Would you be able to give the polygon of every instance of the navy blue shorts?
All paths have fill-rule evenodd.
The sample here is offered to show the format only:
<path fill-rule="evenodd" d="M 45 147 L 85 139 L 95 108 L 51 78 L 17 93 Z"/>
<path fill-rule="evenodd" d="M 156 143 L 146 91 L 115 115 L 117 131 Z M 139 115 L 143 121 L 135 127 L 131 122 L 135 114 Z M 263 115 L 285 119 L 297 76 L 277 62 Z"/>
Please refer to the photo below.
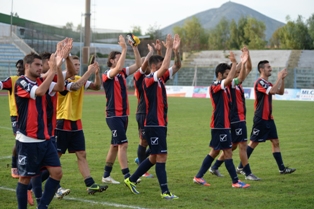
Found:
<path fill-rule="evenodd" d="M 247 140 L 247 131 L 246 122 L 244 121 L 239 121 L 241 122 L 233 123 L 231 125 L 231 135 L 232 143 L 246 142 Z"/>
<path fill-rule="evenodd" d="M 23 177 L 39 175 L 42 167 L 59 167 L 61 166 L 57 151 L 54 146 L 51 140 L 43 140 L 43 142 L 35 143 L 24 143 L 16 140 L 16 149 L 18 158 L 17 162 L 18 174 Z"/>
<path fill-rule="evenodd" d="M 274 120 L 263 120 L 263 119 L 258 117 L 254 117 L 253 121 L 253 125 L 252 129 L 251 136 L 250 140 L 256 142 L 265 142 L 266 140 L 273 139 L 278 139 L 277 131 L 276 126 L 274 122 Z"/>
<path fill-rule="evenodd" d="M 128 116 L 124 116 L 120 117 L 114 117 L 106 118 L 106 122 L 112 133 L 112 137 L 111 142 L 112 145 L 117 145 L 121 144 L 126 143 L 128 142 L 126 134 L 127 129 L 128 125 Z"/>
<path fill-rule="evenodd" d="M 138 126 L 139 138 L 143 140 L 144 138 L 145 140 L 145 136 L 144 123 L 146 115 L 147 114 L 136 114 L 136 120 L 138 124 Z"/>
<path fill-rule="evenodd" d="M 166 154 L 167 152 L 167 144 L 166 140 L 167 132 L 167 128 L 165 127 L 146 127 L 144 128 L 145 132 L 145 136 L 151 151 L 151 154 Z"/>
<path fill-rule="evenodd" d="M 211 129 L 211 134 L 212 138 L 209 145 L 211 147 L 215 150 L 221 150 L 228 149 L 232 148 L 232 143 L 231 138 L 230 129 Z"/>
<path fill-rule="evenodd" d="M 14 136 L 15 135 L 18 129 L 17 122 L 17 116 L 11 116 L 11 123 Z"/>
<path fill-rule="evenodd" d="M 85 151 L 85 139 L 84 135 L 83 130 L 75 131 L 69 131 L 59 130 L 55 130 L 55 136 L 57 143 L 57 151 L 60 153 L 65 154 L 68 149 L 69 154 L 70 153 L 74 153 L 80 151 Z"/>

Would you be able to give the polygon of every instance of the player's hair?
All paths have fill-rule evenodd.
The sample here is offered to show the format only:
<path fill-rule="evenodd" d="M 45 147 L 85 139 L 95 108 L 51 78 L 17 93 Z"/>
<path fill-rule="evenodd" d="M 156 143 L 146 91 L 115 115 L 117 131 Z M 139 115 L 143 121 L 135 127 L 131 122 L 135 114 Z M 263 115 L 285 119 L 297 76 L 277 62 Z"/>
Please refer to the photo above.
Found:
<path fill-rule="evenodd" d="M 51 55 L 51 53 L 49 52 L 44 52 L 40 54 L 40 55 L 43 61 L 44 60 L 49 60 Z"/>
<path fill-rule="evenodd" d="M 270 62 L 266 60 L 263 60 L 259 62 L 257 66 L 257 68 L 259 72 L 260 73 L 261 73 L 260 68 L 264 68 L 264 65 Z"/>
<path fill-rule="evenodd" d="M 79 57 L 75 55 L 71 56 L 73 60 L 79 60 Z"/>
<path fill-rule="evenodd" d="M 221 63 L 217 65 L 215 70 L 215 74 L 217 78 L 218 77 L 218 73 L 221 73 L 222 75 L 224 74 L 226 70 L 230 70 L 231 68 L 231 66 L 226 63 Z"/>
<path fill-rule="evenodd" d="M 149 58 L 148 63 L 150 67 L 152 64 L 158 64 L 158 63 L 163 61 L 164 59 L 165 58 L 159 55 L 153 55 Z"/>
<path fill-rule="evenodd" d="M 108 57 L 107 64 L 108 67 L 111 67 L 112 65 L 113 64 L 109 61 L 112 59 L 115 59 L 116 55 L 121 54 L 121 52 L 117 51 L 111 51 Z"/>
<path fill-rule="evenodd" d="M 24 70 L 25 68 L 25 64 L 29 64 L 33 63 L 35 59 L 39 59 L 42 60 L 41 56 L 40 56 L 37 54 L 33 52 L 32 52 L 28 54 L 24 57 L 23 61 L 24 65 Z"/>
<path fill-rule="evenodd" d="M 21 64 L 23 67 L 23 60 L 21 59 L 17 61 L 15 65 L 17 67 L 18 64 Z"/>

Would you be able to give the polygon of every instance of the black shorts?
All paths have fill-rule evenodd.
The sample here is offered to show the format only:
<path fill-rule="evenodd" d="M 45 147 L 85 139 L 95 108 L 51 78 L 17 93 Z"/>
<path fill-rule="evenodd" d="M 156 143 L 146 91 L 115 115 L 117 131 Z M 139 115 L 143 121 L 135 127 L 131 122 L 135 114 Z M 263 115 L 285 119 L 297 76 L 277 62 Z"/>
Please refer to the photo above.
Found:
<path fill-rule="evenodd" d="M 106 122 L 112 133 L 112 137 L 111 142 L 112 145 L 117 145 L 125 143 L 129 142 L 128 141 L 126 135 L 126 133 L 128 125 L 128 116 L 124 116 L 120 117 L 114 117 L 106 118 Z"/>
<path fill-rule="evenodd" d="M 263 119 L 258 117 L 254 117 L 252 131 L 250 140 L 256 142 L 265 142 L 266 140 L 273 139 L 278 139 L 278 137 L 275 122 L 274 124 L 274 120 L 263 120 Z"/>
<path fill-rule="evenodd" d="M 212 138 L 209 145 L 211 147 L 215 150 L 221 150 L 228 149 L 232 148 L 232 143 L 231 138 L 230 129 L 211 129 L 211 134 Z"/>
<path fill-rule="evenodd" d="M 244 121 L 238 121 L 240 122 L 232 123 L 231 124 L 231 135 L 232 143 L 246 142 L 247 140 L 247 131 L 246 122 Z"/>
<path fill-rule="evenodd" d="M 166 140 L 167 132 L 167 128 L 165 127 L 146 127 L 144 128 L 145 132 L 145 136 L 149 146 L 152 155 L 157 154 L 167 154 L 167 144 Z"/>
<path fill-rule="evenodd" d="M 138 124 L 138 128 L 139 138 L 143 140 L 144 138 L 145 140 L 145 136 L 144 123 L 146 115 L 147 114 L 136 114 L 136 120 Z"/>
<path fill-rule="evenodd" d="M 15 135 L 18 129 L 17 122 L 17 116 L 11 116 L 11 123 L 14 136 Z"/>
<path fill-rule="evenodd" d="M 70 153 L 74 153 L 78 151 L 85 151 L 85 139 L 84 135 L 83 130 L 73 131 L 55 130 L 55 138 L 57 142 L 57 151 L 60 153 L 65 154 L 68 149 L 69 154 Z"/>
<path fill-rule="evenodd" d="M 18 174 L 23 177 L 39 175 L 42 167 L 59 167 L 61 166 L 59 158 L 56 150 L 51 140 L 43 140 L 42 142 L 34 143 L 24 143 L 16 140 L 16 149 L 18 158 L 17 161 Z"/>

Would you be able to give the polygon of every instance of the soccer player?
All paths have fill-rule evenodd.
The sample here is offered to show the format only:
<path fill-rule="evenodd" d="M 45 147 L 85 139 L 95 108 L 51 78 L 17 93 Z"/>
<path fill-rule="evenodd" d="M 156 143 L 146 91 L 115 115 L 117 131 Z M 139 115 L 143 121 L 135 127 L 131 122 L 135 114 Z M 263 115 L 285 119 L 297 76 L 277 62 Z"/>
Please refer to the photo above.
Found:
<path fill-rule="evenodd" d="M 106 183 L 119 184 L 120 182 L 113 179 L 110 175 L 114 163 L 117 156 L 118 158 L 121 170 L 125 179 L 131 175 L 128 166 L 127 156 L 128 140 L 126 134 L 128 123 L 129 107 L 127 90 L 126 79 L 127 76 L 132 74 L 141 67 L 141 58 L 137 46 L 132 44 L 129 40 L 129 43 L 132 47 L 135 58 L 135 64 L 125 68 L 123 66 L 125 61 L 127 46 L 124 38 L 121 34 L 119 37 L 119 44 L 122 48 L 122 52 L 112 51 L 109 55 L 107 65 L 110 69 L 104 72 L 102 79 L 103 85 L 106 95 L 107 102 L 106 105 L 106 121 L 108 126 L 112 133 L 111 144 L 106 159 L 106 163 L 104 169 L 104 174 L 102 178 L 102 182 Z"/>
<path fill-rule="evenodd" d="M 150 71 L 148 67 L 148 62 L 149 58 L 153 55 L 153 47 L 148 44 L 148 48 L 149 52 L 146 56 L 144 60 L 140 69 L 134 74 L 133 79 L 135 89 L 135 93 L 137 97 L 138 101 L 138 103 L 136 113 L 136 120 L 138 124 L 138 131 L 140 140 L 137 152 L 137 156 L 138 156 L 135 160 L 136 164 L 138 164 L 138 165 L 150 155 L 150 149 L 146 150 L 148 146 L 147 140 L 145 139 L 144 122 L 146 115 L 146 111 L 144 97 L 142 82 L 146 75 L 150 73 Z M 147 178 L 151 178 L 154 176 L 153 175 L 147 172 L 142 176 Z"/>
<path fill-rule="evenodd" d="M 17 121 L 17 113 L 15 100 L 14 91 L 15 83 L 18 78 L 22 75 L 24 75 L 24 73 L 23 60 L 18 60 L 15 65 L 17 69 L 17 75 L 13 76 L 11 76 L 2 81 L 0 81 L 0 90 L 8 90 L 9 106 L 11 120 L 12 128 L 14 136 L 16 136 L 17 126 L 16 127 Z M 12 150 L 12 153 L 11 174 L 12 178 L 18 179 L 19 178 L 17 170 L 17 166 L 16 162 L 17 162 L 16 154 L 16 150 L 15 143 Z"/>
<path fill-rule="evenodd" d="M 31 177 L 39 175 L 41 167 L 45 167 L 49 170 L 50 176 L 45 185 L 45 189 L 38 207 L 40 209 L 47 208 L 53 197 L 56 189 L 62 176 L 62 171 L 59 159 L 55 148 L 50 139 L 47 128 L 46 94 L 48 93 L 53 95 L 55 92 L 64 90 L 63 81 L 61 78 L 57 83 L 51 82 L 57 72 L 58 77 L 62 77 L 62 73 L 61 70 L 57 70 L 57 62 L 54 54 L 53 53 L 50 59 L 49 64 L 51 71 L 45 79 L 40 78 L 42 67 L 41 57 L 34 53 L 30 53 L 24 57 L 25 75 L 20 77 L 16 82 L 15 87 L 15 97 L 18 116 L 18 130 L 16 136 L 16 148 L 18 156 L 18 162 L 17 164 L 19 176 L 19 181 L 16 189 L 16 193 L 18 202 L 18 208 L 21 209 L 27 208 L 27 190 Z"/>
<path fill-rule="evenodd" d="M 243 182 L 239 181 L 233 162 L 232 157 L 232 144 L 230 132 L 230 121 L 229 117 L 231 97 L 230 92 L 228 87 L 232 82 L 235 74 L 236 68 L 236 60 L 233 53 L 231 51 L 229 57 L 232 63 L 231 70 L 229 65 L 225 63 L 222 63 L 217 66 L 215 72 L 217 80 L 212 83 L 210 87 L 209 91 L 213 109 L 211 121 L 210 125 L 211 129 L 211 135 L 212 137 L 209 145 L 212 148 L 209 153 L 204 159 L 200 169 L 196 175 L 193 179 L 193 182 L 205 186 L 210 186 L 210 184 L 205 181 L 203 177 L 206 172 L 210 167 L 212 163 L 219 153 L 221 149 L 224 154 L 224 160 L 226 168 L 228 171 L 232 181 L 232 187 L 239 188 L 246 188 L 250 186 L 250 185 Z M 239 84 L 239 80 L 234 80 L 236 86 Z"/>
<path fill-rule="evenodd" d="M 68 83 L 66 86 L 66 90 L 58 94 L 57 103 L 57 123 L 56 127 L 57 149 L 60 158 L 68 150 L 69 153 L 75 153 L 76 155 L 79 169 L 84 179 L 88 194 L 93 194 L 96 192 L 102 192 L 106 190 L 108 186 L 96 184 L 94 180 L 91 176 L 86 157 L 85 140 L 83 131 L 81 117 L 82 119 L 82 111 L 84 92 L 86 89 L 99 90 L 101 85 L 99 71 L 99 64 L 96 62 L 88 66 L 88 69 L 82 77 L 76 75 L 68 79 Z M 77 74 L 79 73 L 80 63 L 78 56 L 72 56 L 73 65 Z M 95 74 L 95 78 L 94 82 L 87 81 L 91 74 Z"/>
<path fill-rule="evenodd" d="M 247 146 L 247 138 L 246 115 L 246 111 L 244 91 L 241 84 L 250 72 L 252 70 L 252 66 L 248 50 L 245 46 L 242 50 L 241 63 L 237 64 L 236 74 L 234 79 L 229 87 L 231 98 L 232 99 L 230 112 L 231 132 L 232 146 L 232 150 L 239 148 L 239 153 L 240 159 L 244 167 L 243 171 L 245 176 L 245 179 L 250 180 L 260 180 L 260 178 L 256 177 L 251 171 L 246 152 Z M 223 176 L 218 169 L 224 160 L 224 153 L 222 153 L 211 168 L 209 170 L 210 173 L 219 177 Z M 237 85 L 234 83 L 240 83 Z"/>
<path fill-rule="evenodd" d="M 149 67 L 151 71 L 151 74 L 145 77 L 143 83 L 144 94 L 146 110 L 146 116 L 144 124 L 145 136 L 151 150 L 151 155 L 142 162 L 132 176 L 131 176 L 123 181 L 133 194 L 139 194 L 135 186 L 137 179 L 150 169 L 152 166 L 156 165 L 155 169 L 161 191 L 161 198 L 166 199 L 178 199 L 178 197 L 170 192 L 168 187 L 166 169 L 165 167 L 167 158 L 167 144 L 166 140 L 167 134 L 167 112 L 168 108 L 166 91 L 165 87 L 165 83 L 179 69 L 175 67 L 169 69 L 172 52 L 172 48 L 178 55 L 180 43 L 180 37 L 176 34 L 173 39 L 171 35 L 168 33 L 165 45 L 166 49 L 165 57 L 164 58 L 158 55 L 151 56 L 149 60 Z M 176 63 L 179 60 L 175 60 Z"/>
<path fill-rule="evenodd" d="M 284 85 L 284 80 L 287 75 L 287 71 L 288 70 L 284 69 L 278 72 L 277 79 L 274 85 L 267 80 L 271 76 L 272 68 L 267 60 L 263 60 L 258 63 L 258 69 L 260 76 L 254 84 L 255 99 L 254 108 L 255 109 L 254 113 L 253 124 L 250 141 L 247 148 L 247 153 L 248 159 L 254 150 L 260 142 L 265 142 L 266 140 L 270 140 L 272 144 L 272 148 L 273 156 L 276 162 L 279 169 L 279 174 L 289 174 L 293 173 L 297 169 L 291 168 L 285 166 L 282 159 L 276 127 L 272 113 L 272 95 L 276 94 L 283 95 L 285 86 Z M 238 170 L 242 170 L 244 166 L 240 163 Z"/>

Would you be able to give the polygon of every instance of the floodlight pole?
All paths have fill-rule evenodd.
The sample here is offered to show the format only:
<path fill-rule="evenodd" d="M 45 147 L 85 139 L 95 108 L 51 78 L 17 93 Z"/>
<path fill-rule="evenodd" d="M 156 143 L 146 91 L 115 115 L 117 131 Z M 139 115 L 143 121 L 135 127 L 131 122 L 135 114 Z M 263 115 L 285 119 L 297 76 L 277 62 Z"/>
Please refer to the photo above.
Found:
<path fill-rule="evenodd" d="M 82 23 L 82 17 L 85 16 L 85 13 L 81 13 L 81 21 L 80 36 L 80 64 L 81 62 L 80 66 L 80 70 L 79 74 L 81 77 L 82 73 L 82 26 L 83 28 Z"/>

